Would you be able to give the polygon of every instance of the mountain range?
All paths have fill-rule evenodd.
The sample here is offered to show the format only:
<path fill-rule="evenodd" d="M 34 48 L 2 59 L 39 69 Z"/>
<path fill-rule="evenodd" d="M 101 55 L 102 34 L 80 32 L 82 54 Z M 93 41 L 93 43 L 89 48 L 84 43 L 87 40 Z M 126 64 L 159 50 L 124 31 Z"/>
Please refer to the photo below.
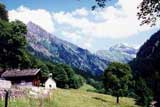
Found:
<path fill-rule="evenodd" d="M 136 50 L 133 48 L 124 46 L 124 45 L 116 45 L 110 48 L 108 49 L 110 50 L 101 50 L 96 52 L 96 54 L 94 54 L 87 50 L 77 46 L 71 43 L 64 40 L 60 39 L 54 35 L 49 33 L 43 29 L 39 26 L 31 22 L 30 21 L 27 25 L 27 29 L 28 31 L 26 37 L 29 44 L 28 49 L 33 55 L 41 58 L 49 60 L 54 62 L 67 64 L 75 68 L 78 68 L 82 72 L 93 75 L 94 76 L 98 76 L 102 74 L 107 65 L 113 61 L 125 62 L 125 63 L 131 60 L 136 53 Z"/>
<path fill-rule="evenodd" d="M 138 50 L 134 48 L 121 43 L 119 44 L 114 45 L 109 48 L 105 50 L 98 50 L 96 53 L 96 55 L 104 59 L 106 59 L 110 61 L 111 62 L 118 62 L 127 63 L 132 60 L 132 59 L 136 57 L 136 54 Z"/>

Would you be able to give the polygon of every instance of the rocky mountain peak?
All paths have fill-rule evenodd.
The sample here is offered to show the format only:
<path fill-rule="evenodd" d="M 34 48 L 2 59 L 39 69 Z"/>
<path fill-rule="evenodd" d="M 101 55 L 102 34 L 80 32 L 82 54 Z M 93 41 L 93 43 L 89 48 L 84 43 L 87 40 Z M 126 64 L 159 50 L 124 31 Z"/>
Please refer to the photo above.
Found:
<path fill-rule="evenodd" d="M 128 54 L 136 54 L 137 53 L 137 49 L 134 48 L 125 44 L 122 43 L 114 45 L 109 48 L 110 51 L 119 51 L 124 52 Z"/>
<path fill-rule="evenodd" d="M 33 54 L 44 59 L 47 59 L 54 62 L 62 63 L 67 64 L 71 66 L 79 69 L 86 72 L 89 74 L 96 76 L 97 75 L 101 75 L 102 73 L 109 63 L 109 61 L 105 59 L 100 58 L 100 57 L 93 54 L 89 51 L 75 45 L 71 43 L 61 39 L 49 33 L 37 25 L 31 22 L 29 22 L 27 26 L 28 31 L 26 37 L 28 41 L 29 45 L 29 49 L 28 50 Z"/>

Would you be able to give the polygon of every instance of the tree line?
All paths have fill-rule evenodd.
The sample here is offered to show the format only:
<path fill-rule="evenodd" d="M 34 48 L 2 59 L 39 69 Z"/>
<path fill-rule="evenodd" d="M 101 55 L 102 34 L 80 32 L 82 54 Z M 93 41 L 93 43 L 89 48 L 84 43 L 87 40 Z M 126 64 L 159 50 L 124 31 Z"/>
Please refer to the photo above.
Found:
<path fill-rule="evenodd" d="M 63 88 L 74 88 L 76 89 L 83 85 L 84 81 L 84 80 L 80 75 L 76 74 L 74 70 L 69 66 L 64 64 L 60 64 L 54 63 L 47 61 L 43 61 L 45 60 L 36 57 L 29 53 L 27 49 L 28 45 L 25 35 L 27 34 L 27 28 L 25 24 L 20 21 L 16 20 L 16 21 L 9 22 L 8 17 L 8 12 L 3 4 L 0 3 L 0 67 L 4 69 L 9 69 L 9 68 L 13 69 L 18 68 L 22 69 L 33 68 L 41 68 L 43 76 L 48 76 L 49 73 L 53 73 L 53 77 L 57 83 L 57 86 Z"/>

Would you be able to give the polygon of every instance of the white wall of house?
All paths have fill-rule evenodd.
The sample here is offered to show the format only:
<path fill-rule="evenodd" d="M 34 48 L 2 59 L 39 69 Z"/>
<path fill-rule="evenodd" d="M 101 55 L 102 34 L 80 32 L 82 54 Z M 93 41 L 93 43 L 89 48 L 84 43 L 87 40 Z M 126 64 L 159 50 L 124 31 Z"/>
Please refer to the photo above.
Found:
<path fill-rule="evenodd" d="M 56 89 L 57 87 L 56 88 L 56 83 L 50 76 L 45 83 L 45 89 Z"/>
<path fill-rule="evenodd" d="M 12 85 L 11 82 L 11 81 L 4 80 L 0 80 L 0 89 L 10 89 Z"/>

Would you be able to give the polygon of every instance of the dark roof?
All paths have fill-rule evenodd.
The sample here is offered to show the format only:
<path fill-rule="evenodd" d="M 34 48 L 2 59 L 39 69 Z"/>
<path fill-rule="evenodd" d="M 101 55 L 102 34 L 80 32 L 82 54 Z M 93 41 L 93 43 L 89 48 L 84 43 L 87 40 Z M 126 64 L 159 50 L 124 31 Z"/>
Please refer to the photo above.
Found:
<path fill-rule="evenodd" d="M 4 69 L 0 68 L 0 73 L 5 71 L 4 70 Z"/>
<path fill-rule="evenodd" d="M 3 77 L 22 77 L 29 76 L 33 76 L 37 75 L 40 71 L 40 69 L 22 69 L 24 70 L 16 69 L 10 69 L 12 70 L 7 70 L 0 76 Z"/>
<path fill-rule="evenodd" d="M 0 76 L 3 72 L 4 74 L 4 69 L 0 68 Z"/>

